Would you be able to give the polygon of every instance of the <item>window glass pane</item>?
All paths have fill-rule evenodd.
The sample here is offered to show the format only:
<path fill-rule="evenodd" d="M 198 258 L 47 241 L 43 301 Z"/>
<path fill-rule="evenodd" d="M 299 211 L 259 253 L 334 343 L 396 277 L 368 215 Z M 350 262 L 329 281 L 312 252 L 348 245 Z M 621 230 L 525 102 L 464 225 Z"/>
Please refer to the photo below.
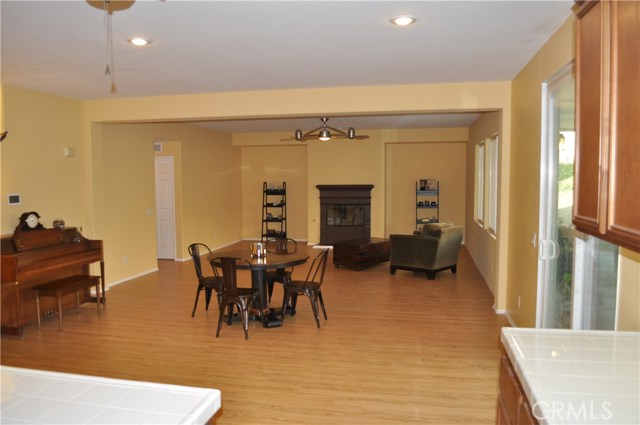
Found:
<path fill-rule="evenodd" d="M 615 328 L 616 301 L 618 268 L 618 246 L 588 235 L 581 235 L 576 240 L 575 277 L 580 286 L 576 290 L 574 304 L 581 306 L 572 313 L 576 316 L 573 328 L 583 329 L 611 330 Z"/>
<path fill-rule="evenodd" d="M 481 143 L 475 146 L 475 167 L 476 171 L 475 178 L 475 194 L 474 198 L 475 206 L 474 210 L 475 212 L 475 220 L 480 223 L 484 223 L 484 184 L 485 174 L 484 170 L 485 164 L 484 143 Z"/>
<path fill-rule="evenodd" d="M 488 140 L 487 149 L 488 147 L 488 175 L 488 228 L 495 234 L 497 231 L 497 216 L 498 194 L 498 136 L 495 136 Z"/>

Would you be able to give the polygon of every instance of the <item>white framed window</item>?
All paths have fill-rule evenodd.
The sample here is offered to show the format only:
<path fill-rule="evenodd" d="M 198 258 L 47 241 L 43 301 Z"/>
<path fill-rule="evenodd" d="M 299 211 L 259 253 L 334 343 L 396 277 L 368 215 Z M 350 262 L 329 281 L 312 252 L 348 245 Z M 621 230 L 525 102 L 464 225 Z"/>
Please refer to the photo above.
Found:
<path fill-rule="evenodd" d="M 474 199 L 474 218 L 476 222 L 482 226 L 484 226 L 484 209 L 485 187 L 485 145 L 483 141 L 475 146 L 475 166 Z"/>
<path fill-rule="evenodd" d="M 498 135 L 494 135 L 494 136 L 486 140 L 488 173 L 487 180 L 487 207 L 488 211 L 487 224 L 489 231 L 495 235 L 497 231 L 498 193 L 498 181 L 499 159 L 499 140 Z"/>

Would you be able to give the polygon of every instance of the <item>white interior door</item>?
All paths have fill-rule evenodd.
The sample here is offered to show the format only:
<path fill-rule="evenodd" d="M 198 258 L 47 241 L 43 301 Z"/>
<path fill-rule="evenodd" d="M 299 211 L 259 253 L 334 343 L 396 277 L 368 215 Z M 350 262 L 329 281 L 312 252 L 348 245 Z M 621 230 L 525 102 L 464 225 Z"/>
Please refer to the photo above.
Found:
<path fill-rule="evenodd" d="M 157 239 L 157 257 L 160 259 L 175 259 L 175 224 L 174 191 L 174 168 L 173 157 L 162 156 L 164 157 L 155 157 L 155 176 L 156 198 L 156 217 Z"/>

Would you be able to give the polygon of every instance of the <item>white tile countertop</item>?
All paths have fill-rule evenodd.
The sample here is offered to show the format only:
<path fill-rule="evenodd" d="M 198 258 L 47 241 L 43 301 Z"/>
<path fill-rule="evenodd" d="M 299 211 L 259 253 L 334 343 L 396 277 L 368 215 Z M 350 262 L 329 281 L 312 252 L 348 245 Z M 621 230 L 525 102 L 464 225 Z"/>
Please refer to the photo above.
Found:
<path fill-rule="evenodd" d="M 640 333 L 632 332 L 597 331 L 583 331 L 551 329 L 502 328 L 501 340 L 532 407 L 534 415 L 541 425 L 570 424 L 615 424 L 640 425 Z"/>
<path fill-rule="evenodd" d="M 192 387 L 106 378 L 1 366 L 1 390 L 0 423 L 5 424 L 205 424 L 221 406 L 221 395 L 220 390 Z"/>

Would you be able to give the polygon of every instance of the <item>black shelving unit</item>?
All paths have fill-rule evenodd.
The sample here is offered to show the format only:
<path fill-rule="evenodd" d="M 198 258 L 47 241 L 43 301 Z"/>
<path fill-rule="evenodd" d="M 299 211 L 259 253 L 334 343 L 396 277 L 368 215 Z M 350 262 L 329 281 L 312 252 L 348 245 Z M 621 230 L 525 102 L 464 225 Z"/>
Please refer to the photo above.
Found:
<path fill-rule="evenodd" d="M 422 225 L 429 223 L 435 223 L 439 222 L 439 181 L 434 179 L 423 179 L 416 182 L 416 230 L 420 230 Z"/>
<path fill-rule="evenodd" d="M 287 237 L 286 219 L 286 181 L 281 184 L 263 182 L 262 222 L 262 228 L 261 241 L 263 242 L 268 238 L 283 238 Z"/>

